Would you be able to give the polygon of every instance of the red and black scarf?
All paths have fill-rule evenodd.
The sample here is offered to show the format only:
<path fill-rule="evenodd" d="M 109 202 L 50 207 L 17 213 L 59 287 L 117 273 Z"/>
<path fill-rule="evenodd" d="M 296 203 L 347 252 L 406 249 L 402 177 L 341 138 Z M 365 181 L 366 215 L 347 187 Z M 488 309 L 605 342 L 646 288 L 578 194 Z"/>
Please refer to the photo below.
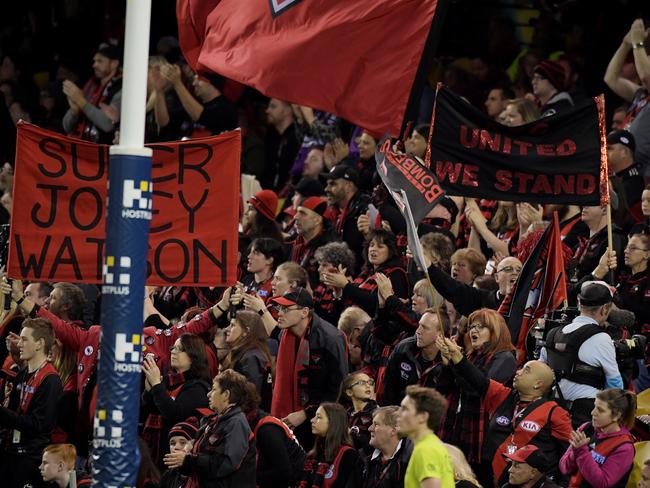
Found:
<path fill-rule="evenodd" d="M 271 407 L 271 415 L 281 419 L 292 413 L 302 409 L 299 388 L 299 378 L 300 372 L 308 368 L 310 359 L 310 347 L 309 342 L 310 324 L 302 337 L 298 338 L 291 331 L 286 330 L 281 337 L 278 351 L 276 371 L 276 377 Z"/>

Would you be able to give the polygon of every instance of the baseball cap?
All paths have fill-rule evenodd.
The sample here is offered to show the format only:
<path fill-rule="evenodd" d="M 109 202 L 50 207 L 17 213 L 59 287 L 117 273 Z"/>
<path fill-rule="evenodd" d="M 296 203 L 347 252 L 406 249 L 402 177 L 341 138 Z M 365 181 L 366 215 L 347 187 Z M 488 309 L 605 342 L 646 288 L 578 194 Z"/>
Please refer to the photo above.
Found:
<path fill-rule="evenodd" d="M 543 473 L 549 470 L 552 466 L 552 464 L 549 460 L 549 456 L 544 455 L 537 446 L 531 445 L 530 444 L 518 449 L 513 454 L 501 453 L 506 458 L 519 463 L 525 463 Z"/>
<path fill-rule="evenodd" d="M 565 68 L 558 62 L 550 60 L 542 60 L 534 69 L 534 73 L 537 73 L 548 80 L 556 89 L 563 90 L 565 86 Z"/>
<path fill-rule="evenodd" d="M 321 197 L 315 196 L 305 198 L 299 206 L 306 208 L 316 213 L 322 217 L 327 210 L 327 200 Z"/>
<path fill-rule="evenodd" d="M 343 164 L 338 164 L 331 169 L 329 173 L 326 173 L 324 177 L 328 180 L 343 179 L 350 181 L 356 185 L 358 185 L 358 172 L 353 167 Z"/>
<path fill-rule="evenodd" d="M 607 135 L 607 144 L 610 145 L 617 144 L 621 144 L 630 149 L 634 154 L 636 145 L 634 135 L 627 130 L 616 130 Z"/>
<path fill-rule="evenodd" d="M 296 305 L 300 307 L 314 309 L 314 302 L 312 297 L 305 288 L 300 287 L 286 293 L 280 297 L 273 298 L 272 301 L 281 306 L 288 307 Z"/>
<path fill-rule="evenodd" d="M 610 303 L 613 299 L 613 295 L 609 285 L 603 281 L 588 281 L 582 284 L 578 297 L 580 305 L 587 306 L 601 306 Z"/>

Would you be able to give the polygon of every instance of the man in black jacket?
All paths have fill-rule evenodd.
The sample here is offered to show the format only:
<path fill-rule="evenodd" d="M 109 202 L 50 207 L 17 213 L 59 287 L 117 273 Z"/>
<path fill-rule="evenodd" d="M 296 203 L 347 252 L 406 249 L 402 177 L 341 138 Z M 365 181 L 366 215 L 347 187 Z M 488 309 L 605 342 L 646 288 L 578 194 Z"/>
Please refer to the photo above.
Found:
<path fill-rule="evenodd" d="M 278 307 L 278 327 L 282 329 L 276 367 L 276 379 L 273 391 L 271 414 L 281 419 L 293 430 L 301 445 L 310 446 L 313 442 L 310 422 L 321 402 L 336 401 L 342 380 L 348 373 L 348 365 L 345 335 L 340 331 L 314 314 L 314 301 L 305 288 L 298 288 L 272 300 Z"/>
<path fill-rule="evenodd" d="M 48 359 L 54 339 L 51 323 L 43 318 L 24 320 L 18 343 L 21 358 L 26 364 L 18 373 L 9 400 L 8 407 L 0 406 L 0 439 L 2 444 L 0 462 L 0 477 L 3 487 L 12 488 L 21 488 L 29 484 L 39 486 L 42 480 L 39 468 L 42 450 L 50 443 L 52 430 L 56 421 L 57 405 L 63 389 L 59 375 Z"/>
<path fill-rule="evenodd" d="M 362 250 L 365 238 L 357 226 L 357 221 L 359 216 L 366 213 L 371 198 L 359 190 L 359 176 L 355 168 L 342 164 L 333 167 L 327 175 L 327 185 L 325 189 L 329 204 L 334 207 L 336 214 L 334 221 L 334 229 L 338 238 L 347 244 L 355 254 L 357 266 L 364 262 Z"/>
<path fill-rule="evenodd" d="M 419 320 L 419 325 L 415 332 L 415 336 L 404 339 L 395 347 L 389 359 L 384 380 L 384 404 L 389 405 L 399 405 L 405 394 L 406 386 L 414 384 L 434 388 L 445 394 L 444 380 L 440 382 L 444 367 L 436 342 L 440 334 L 448 335 L 450 324 L 447 314 L 439 314 L 433 309 L 427 309 Z"/>
<path fill-rule="evenodd" d="M 413 444 L 410 439 L 401 437 L 397 431 L 397 420 L 399 407 L 395 406 L 379 407 L 373 413 L 373 421 L 369 429 L 370 433 L 370 446 L 374 448 L 374 451 L 366 463 L 363 475 L 363 488 L 403 488 L 405 474 L 413 449 Z"/>
<path fill-rule="evenodd" d="M 477 309 L 484 308 L 497 309 L 516 281 L 522 268 L 522 262 L 515 257 L 508 257 L 500 261 L 497 267 L 495 277 L 498 287 L 496 291 L 483 290 L 462 283 L 454 279 L 444 271 L 437 267 L 430 265 L 431 261 L 425 253 L 425 260 L 428 267 L 428 272 L 431 282 L 437 291 L 447 300 L 452 303 L 457 311 L 464 316 L 468 316 Z"/>

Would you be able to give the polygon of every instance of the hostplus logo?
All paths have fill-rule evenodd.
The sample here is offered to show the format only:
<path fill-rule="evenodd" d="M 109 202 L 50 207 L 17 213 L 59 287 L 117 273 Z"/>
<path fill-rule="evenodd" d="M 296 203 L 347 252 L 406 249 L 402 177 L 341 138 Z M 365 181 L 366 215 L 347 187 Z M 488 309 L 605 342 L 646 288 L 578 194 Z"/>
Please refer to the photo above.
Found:
<path fill-rule="evenodd" d="M 101 409 L 97 409 L 93 424 L 94 438 L 93 443 L 95 448 L 101 447 L 108 448 L 116 448 L 118 449 L 122 447 L 122 426 L 124 419 L 122 410 L 116 409 L 111 410 Z"/>
<path fill-rule="evenodd" d="M 140 181 L 125 179 L 123 189 L 123 204 L 122 217 L 130 219 L 139 219 L 152 220 L 152 183 L 144 180 Z"/>
<path fill-rule="evenodd" d="M 142 343 L 140 334 L 131 334 L 130 336 L 125 333 L 117 333 L 115 341 L 115 358 L 114 371 L 127 373 L 132 372 L 140 373 L 141 369 L 140 359 L 142 354 Z"/>
<path fill-rule="evenodd" d="M 115 257 L 117 256 L 106 256 L 105 263 L 103 267 L 104 284 L 102 288 L 102 293 L 106 294 L 121 295 L 125 295 L 129 294 L 131 259 L 129 256 Z"/>

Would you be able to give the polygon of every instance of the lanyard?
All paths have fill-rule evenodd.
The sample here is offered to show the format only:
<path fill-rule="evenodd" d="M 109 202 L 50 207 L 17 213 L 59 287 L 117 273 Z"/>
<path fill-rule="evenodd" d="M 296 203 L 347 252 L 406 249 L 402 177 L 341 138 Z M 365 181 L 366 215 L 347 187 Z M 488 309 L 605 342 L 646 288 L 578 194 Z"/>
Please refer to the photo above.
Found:
<path fill-rule="evenodd" d="M 33 391 L 29 392 L 29 390 L 33 390 L 33 384 L 35 380 L 37 375 L 42 367 L 48 363 L 46 359 L 34 372 L 28 380 L 21 383 L 21 389 L 19 407 L 19 413 L 25 413 L 26 409 L 25 404 L 29 393 L 33 394 Z"/>

